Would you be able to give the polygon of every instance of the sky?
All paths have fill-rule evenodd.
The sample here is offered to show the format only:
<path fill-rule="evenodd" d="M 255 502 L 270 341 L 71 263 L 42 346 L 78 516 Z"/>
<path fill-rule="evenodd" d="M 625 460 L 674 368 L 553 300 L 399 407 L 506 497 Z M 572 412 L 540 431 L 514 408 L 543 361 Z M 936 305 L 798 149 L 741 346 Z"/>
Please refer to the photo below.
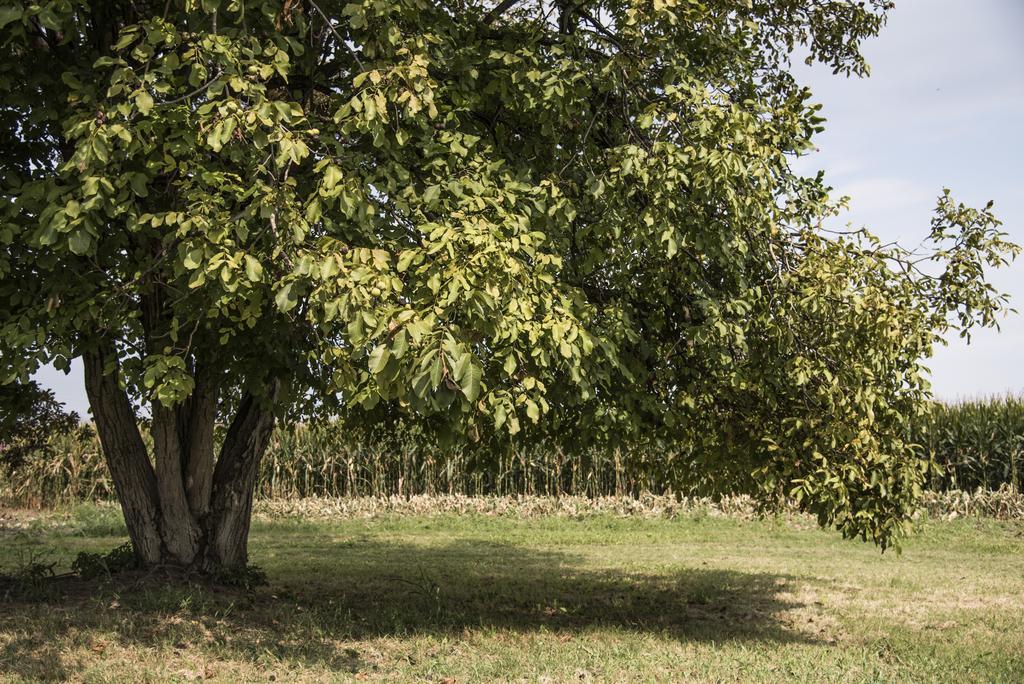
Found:
<path fill-rule="evenodd" d="M 823 169 L 836 194 L 851 196 L 851 209 L 841 221 L 867 227 L 885 239 L 915 246 L 927 235 L 931 214 L 942 188 L 949 187 L 957 200 L 979 207 L 990 199 L 1010 238 L 1024 244 L 1024 0 L 898 0 L 881 35 L 862 46 L 873 72 L 869 79 L 837 77 L 826 68 L 794 65 L 794 74 L 811 88 L 827 119 L 826 130 L 817 140 L 818 151 L 796 161 L 798 171 L 811 174 Z M 986 330 L 973 334 L 970 346 L 955 338 L 929 361 L 936 397 L 949 400 L 1024 391 L 1024 318 L 1024 314 L 1003 319 L 1000 332 Z M 70 376 L 46 367 L 35 377 L 71 409 L 88 415 L 81 365 L 75 361 Z M 1024 257 L 1007 269 L 992 273 L 992 284 L 1012 295 L 1014 305 L 1024 312 Z"/>
<path fill-rule="evenodd" d="M 869 79 L 835 77 L 828 68 L 795 66 L 796 77 L 808 85 L 823 108 L 826 131 L 817 138 L 818 151 L 797 161 L 797 170 L 809 174 L 823 169 L 836 194 L 851 197 L 851 209 L 841 220 L 867 227 L 884 239 L 915 247 L 927 234 L 932 211 L 943 188 L 948 186 L 957 200 L 978 207 L 993 199 L 995 212 L 1012 240 L 1024 245 L 1024 29 L 1024 3 L 1020 0 L 898 0 L 881 35 L 862 46 L 872 70 Z M 973 334 L 970 346 L 958 338 L 938 350 L 928 364 L 936 397 L 949 400 L 1024 391 L 1024 313 L 1001 320 L 1001 331 L 985 330 Z M 1011 305 L 1024 312 L 1024 256 L 1008 268 L 991 273 L 991 283 L 1012 296 Z"/>

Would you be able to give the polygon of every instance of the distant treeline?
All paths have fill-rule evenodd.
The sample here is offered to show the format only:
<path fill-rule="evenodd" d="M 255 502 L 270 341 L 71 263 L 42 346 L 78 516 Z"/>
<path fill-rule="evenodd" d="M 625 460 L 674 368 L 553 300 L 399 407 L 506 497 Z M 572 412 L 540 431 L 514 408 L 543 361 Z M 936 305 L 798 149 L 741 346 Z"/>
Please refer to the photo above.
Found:
<path fill-rule="evenodd" d="M 262 463 L 257 495 L 264 498 L 298 498 L 314 496 L 406 496 L 420 494 L 616 496 L 685 492 L 687 460 L 685 453 L 645 449 L 628 452 L 612 448 L 568 449 L 537 444 L 520 450 L 445 449 L 402 430 L 353 428 L 337 423 L 279 428 Z M 1005 484 L 1020 492 L 1024 453 L 1024 398 L 1008 397 L 936 405 L 928 418 L 914 427 L 912 438 L 942 467 L 929 484 L 934 491 L 996 489 Z M 95 435 L 88 428 L 55 437 L 48 453 L 41 453 L 10 472 L 0 472 L 0 498 L 32 505 L 49 505 L 74 501 L 113 499 L 113 487 Z"/>

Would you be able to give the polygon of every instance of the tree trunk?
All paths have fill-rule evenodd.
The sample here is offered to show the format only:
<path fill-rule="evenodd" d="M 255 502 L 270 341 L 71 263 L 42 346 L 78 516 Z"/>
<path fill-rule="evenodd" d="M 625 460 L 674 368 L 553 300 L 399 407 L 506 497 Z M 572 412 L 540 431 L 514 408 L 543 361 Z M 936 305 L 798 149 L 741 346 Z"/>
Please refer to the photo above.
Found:
<path fill-rule="evenodd" d="M 194 516 L 201 520 L 208 513 L 212 487 L 212 481 L 214 466 L 214 429 L 217 413 L 217 399 L 218 389 L 209 372 L 204 369 L 197 369 L 195 375 L 196 384 L 181 432 L 185 437 L 187 447 L 185 481 L 185 489 L 189 506 Z"/>
<path fill-rule="evenodd" d="M 182 438 L 177 410 L 163 406 L 158 400 L 152 403 L 152 432 L 161 518 L 160 530 L 168 562 L 181 565 L 192 565 L 200 548 L 200 527 L 190 508 L 186 497 L 184 475 L 184 462 L 187 457 L 187 445 Z"/>
<path fill-rule="evenodd" d="M 118 495 L 137 560 L 142 567 L 165 565 L 214 572 L 224 569 L 244 568 L 247 563 L 247 543 L 257 471 L 273 430 L 274 416 L 269 404 L 277 397 L 274 392 L 266 405 L 248 393 L 243 396 L 218 458 L 214 460 L 213 433 L 217 410 L 217 386 L 211 377 L 197 371 L 194 394 L 179 406 L 167 407 L 155 400 L 152 405 L 153 461 L 147 452 L 128 395 L 119 384 L 115 346 L 105 341 L 98 350 L 84 354 L 86 385 L 96 427 Z"/>
<path fill-rule="evenodd" d="M 256 477 L 259 465 L 270 439 L 274 422 L 273 413 L 247 394 L 242 401 L 237 414 L 228 431 L 214 474 L 210 514 L 207 519 L 207 542 L 205 564 L 207 568 L 223 567 L 230 568 L 244 567 L 247 562 L 247 545 Z"/>
<path fill-rule="evenodd" d="M 139 431 L 135 414 L 125 392 L 119 385 L 117 361 L 112 345 L 104 342 L 98 350 L 85 353 L 83 357 L 86 388 L 97 431 L 120 502 L 135 555 L 140 564 L 151 565 L 163 561 L 163 551 L 159 531 L 159 513 L 156 478 Z"/>

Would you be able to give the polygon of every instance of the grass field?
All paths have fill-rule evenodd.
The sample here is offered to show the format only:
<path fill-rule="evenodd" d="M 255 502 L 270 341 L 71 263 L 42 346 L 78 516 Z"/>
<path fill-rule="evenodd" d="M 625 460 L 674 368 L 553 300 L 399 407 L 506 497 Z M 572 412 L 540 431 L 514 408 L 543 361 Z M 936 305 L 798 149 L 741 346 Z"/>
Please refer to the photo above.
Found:
<path fill-rule="evenodd" d="M 694 514 L 676 520 L 597 516 L 585 518 L 418 515 L 312 521 L 293 517 L 255 521 L 251 558 L 266 571 L 270 585 L 248 592 L 137 578 L 42 587 L 38 596 L 0 602 L 0 681 L 64 680 L 94 682 L 195 681 L 551 681 L 1024 681 L 1024 523 L 969 518 L 924 523 L 899 556 L 816 529 L 802 519 L 745 520 Z M 87 506 L 43 515 L 0 509 L 0 572 L 10 572 L 41 554 L 62 571 L 79 551 L 105 551 L 125 540 L 116 508 Z"/>

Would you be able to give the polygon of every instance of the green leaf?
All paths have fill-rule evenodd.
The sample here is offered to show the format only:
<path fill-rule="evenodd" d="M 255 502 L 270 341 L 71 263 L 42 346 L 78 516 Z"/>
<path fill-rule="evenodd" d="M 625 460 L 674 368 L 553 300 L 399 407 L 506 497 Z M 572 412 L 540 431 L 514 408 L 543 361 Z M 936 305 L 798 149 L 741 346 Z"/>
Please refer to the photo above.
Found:
<path fill-rule="evenodd" d="M 461 382 L 470 368 L 472 367 L 472 354 L 468 352 L 464 352 L 459 356 L 453 369 L 454 377 L 457 382 Z"/>
<path fill-rule="evenodd" d="M 205 252 L 202 248 L 193 248 L 186 253 L 183 264 L 187 270 L 194 270 L 199 268 L 203 261 Z"/>
<path fill-rule="evenodd" d="M 470 402 L 475 402 L 479 396 L 481 391 L 481 385 L 482 371 L 480 367 L 475 364 L 471 364 L 464 374 L 461 380 L 461 388 L 466 398 Z"/>
<path fill-rule="evenodd" d="M 325 170 L 322 183 L 325 190 L 329 192 L 333 190 L 341 181 L 343 177 L 341 169 L 332 163 Z"/>
<path fill-rule="evenodd" d="M 668 230 L 664 237 L 667 249 L 666 252 L 668 258 L 672 258 L 678 251 L 678 243 L 674 231 Z"/>
<path fill-rule="evenodd" d="M 115 51 L 119 51 L 124 49 L 133 43 L 139 36 L 138 31 L 130 30 L 122 33 L 122 34 L 116 43 L 111 47 Z"/>
<path fill-rule="evenodd" d="M 85 229 L 80 227 L 70 234 L 69 239 L 69 247 L 74 254 L 79 255 L 85 255 L 89 250 L 91 243 L 91 238 Z"/>
<path fill-rule="evenodd" d="M 388 347 L 384 345 L 377 345 L 371 352 L 369 356 L 369 370 L 374 374 L 378 374 L 382 372 L 390 359 L 390 351 Z"/>
<path fill-rule="evenodd" d="M 91 139 L 91 148 L 96 157 L 101 163 L 105 164 L 109 162 L 109 148 L 105 140 L 98 135 Z"/>
<path fill-rule="evenodd" d="M 410 266 L 417 253 L 416 250 L 408 249 L 401 252 L 396 268 L 399 273 L 405 272 Z"/>
<path fill-rule="evenodd" d="M 288 282 L 275 296 L 275 302 L 279 311 L 286 313 L 294 308 L 297 304 L 298 299 L 293 282 Z"/>
<path fill-rule="evenodd" d="M 0 29 L 7 25 L 22 18 L 24 11 L 22 7 L 15 7 L 7 6 L 0 9 Z"/>
<path fill-rule="evenodd" d="M 132 173 L 129 181 L 133 191 L 137 196 L 142 197 L 148 196 L 148 185 L 149 179 L 145 174 L 139 173 Z"/>
<path fill-rule="evenodd" d="M 58 17 L 51 6 L 43 6 L 36 15 L 40 23 L 47 28 L 56 31 L 60 30 L 62 26 Z"/>
<path fill-rule="evenodd" d="M 443 374 L 443 368 L 440 355 L 436 355 L 431 368 L 430 380 L 432 389 L 436 389 L 440 384 Z"/>
<path fill-rule="evenodd" d="M 153 97 L 145 90 L 141 90 L 136 96 L 135 101 L 138 110 L 143 116 L 148 115 L 155 105 Z"/>
<path fill-rule="evenodd" d="M 253 282 L 258 282 L 262 280 L 263 276 L 263 268 L 259 260 L 248 254 L 246 254 L 244 260 L 246 277 Z"/>
<path fill-rule="evenodd" d="M 527 410 L 527 416 L 535 423 L 539 422 L 540 413 L 538 405 L 532 400 L 527 400 L 526 406 Z"/>
<path fill-rule="evenodd" d="M 408 334 L 405 329 L 401 329 L 396 333 L 391 345 L 391 350 L 394 357 L 399 359 L 404 356 L 408 348 Z"/>

